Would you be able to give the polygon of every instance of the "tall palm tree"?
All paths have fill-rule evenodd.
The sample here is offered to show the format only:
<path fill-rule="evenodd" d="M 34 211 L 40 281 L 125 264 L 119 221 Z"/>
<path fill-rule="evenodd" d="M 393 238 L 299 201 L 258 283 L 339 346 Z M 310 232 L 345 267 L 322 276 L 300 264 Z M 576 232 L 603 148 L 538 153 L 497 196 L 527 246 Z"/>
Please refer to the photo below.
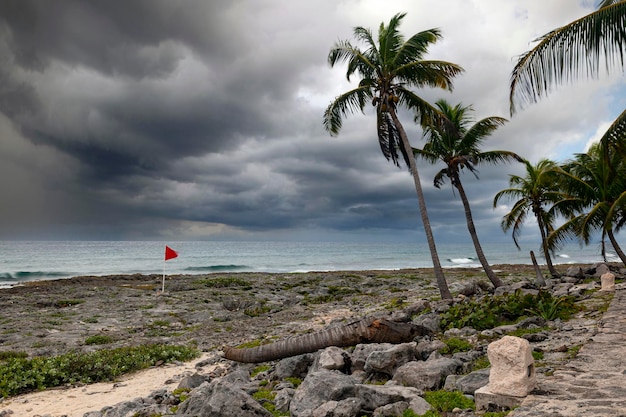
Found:
<path fill-rule="evenodd" d="M 467 169 L 477 177 L 477 166 L 483 164 L 493 164 L 501 162 L 507 162 L 515 159 L 521 162 L 522 158 L 513 152 L 496 150 L 483 152 L 480 148 L 484 140 L 498 128 L 508 122 L 504 118 L 492 116 L 481 120 L 472 125 L 473 120 L 469 113 L 473 110 L 471 106 L 464 106 L 460 103 L 453 107 L 444 99 L 436 101 L 436 105 L 449 123 L 443 124 L 429 124 L 424 129 L 424 137 L 427 142 L 422 149 L 413 149 L 414 154 L 432 163 L 443 162 L 446 166 L 437 173 L 434 179 L 434 186 L 439 189 L 447 178 L 458 192 L 464 207 L 467 225 L 471 237 L 479 260 L 492 284 L 496 287 L 502 286 L 501 280 L 496 276 L 488 262 L 481 247 L 473 220 L 471 209 L 460 175 L 463 169 Z"/>
<path fill-rule="evenodd" d="M 516 104 L 535 102 L 548 93 L 551 87 L 575 79 L 581 75 L 589 77 L 597 77 L 603 58 L 608 72 L 618 62 L 623 68 L 626 54 L 626 0 L 601 0 L 597 10 L 560 28 L 556 29 L 537 39 L 539 43 L 531 50 L 520 56 L 511 76 L 510 89 L 510 107 L 512 115 L 516 110 Z"/>
<path fill-rule="evenodd" d="M 370 30 L 362 27 L 354 27 L 354 38 L 365 45 L 366 49 L 362 49 L 345 40 L 337 42 L 329 53 L 328 60 L 331 67 L 341 62 L 347 62 L 347 79 L 356 74 L 361 79 L 357 87 L 340 95 L 329 105 L 324 114 L 323 121 L 325 128 L 333 135 L 337 135 L 342 127 L 342 119 L 358 110 L 363 111 L 367 103 L 371 102 L 376 107 L 378 139 L 383 155 L 400 167 L 398 154 L 401 154 L 413 177 L 419 205 L 419 209 L 424 228 L 437 282 L 442 298 L 447 299 L 452 298 L 438 256 L 432 232 L 417 168 L 407 135 L 397 115 L 397 106 L 402 105 L 414 111 L 423 123 L 435 123 L 438 117 L 436 109 L 409 89 L 413 87 L 436 87 L 452 90 L 452 78 L 462 72 L 462 68 L 450 62 L 423 60 L 429 46 L 442 37 L 438 29 L 432 29 L 420 32 L 406 40 L 397 29 L 406 14 L 402 13 L 392 17 L 388 25 L 381 23 L 376 41 Z"/>
<path fill-rule="evenodd" d="M 611 149 L 609 155 L 605 154 L 607 148 L 600 143 L 596 143 L 585 154 L 577 154 L 573 160 L 564 165 L 563 169 L 567 176 L 567 181 L 564 183 L 571 198 L 555 205 L 556 210 L 570 219 L 552 232 L 549 237 L 550 243 L 556 246 L 563 243 L 570 238 L 576 238 L 588 245 L 594 232 L 600 232 L 603 240 L 607 235 L 621 261 L 626 265 L 626 256 L 615 238 L 615 233 L 621 229 L 626 221 L 624 214 L 626 207 L 626 166 L 621 155 Z"/>
<path fill-rule="evenodd" d="M 566 198 L 559 188 L 557 180 L 559 167 L 555 162 L 547 159 L 542 159 L 535 166 L 525 160 L 526 170 L 526 176 L 510 175 L 509 188 L 499 191 L 494 198 L 493 205 L 494 209 L 502 198 L 518 199 L 513 205 L 511 211 L 504 216 L 501 223 L 502 228 L 505 232 L 512 228 L 512 236 L 516 247 L 520 249 L 518 238 L 521 233 L 521 229 L 531 211 L 535 217 L 540 231 L 542 249 L 549 272 L 554 277 L 560 276 L 552 264 L 547 236 L 553 231 L 553 216 L 550 209 L 553 205 Z"/>

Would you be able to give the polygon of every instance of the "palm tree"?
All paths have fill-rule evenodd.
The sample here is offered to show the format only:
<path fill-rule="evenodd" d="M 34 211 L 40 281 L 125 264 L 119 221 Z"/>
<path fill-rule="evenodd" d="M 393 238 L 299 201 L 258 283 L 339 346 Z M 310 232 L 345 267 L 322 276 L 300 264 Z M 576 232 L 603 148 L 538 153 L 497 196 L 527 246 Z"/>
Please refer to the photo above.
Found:
<path fill-rule="evenodd" d="M 460 174 L 465 168 L 478 178 L 476 167 L 482 164 L 493 164 L 501 162 L 507 162 L 513 159 L 522 161 L 521 157 L 512 152 L 498 150 L 483 152 L 480 148 L 485 138 L 508 121 L 503 118 L 494 116 L 483 119 L 472 125 L 473 121 L 469 114 L 473 110 L 471 106 L 464 106 L 460 103 L 453 107 L 443 99 L 436 102 L 437 107 L 447 120 L 448 124 L 435 124 L 427 125 L 424 129 L 424 136 L 427 141 L 423 149 L 413 149 L 414 154 L 432 163 L 442 161 L 446 166 L 437 173 L 434 179 L 434 186 L 439 189 L 447 177 L 458 192 L 464 207 L 467 225 L 471 237 L 479 260 L 488 277 L 495 287 L 501 286 L 502 282 L 494 273 L 485 256 L 479 241 L 474 223 L 468 198 L 461 181 Z"/>
<path fill-rule="evenodd" d="M 518 198 L 510 212 L 503 217 L 501 224 L 502 228 L 505 232 L 512 228 L 512 236 L 516 247 L 520 249 L 518 238 L 521 232 L 521 228 L 531 211 L 537 221 L 541 236 L 542 251 L 550 274 L 554 277 L 560 276 L 552 264 L 547 236 L 553 231 L 553 216 L 550 210 L 552 206 L 565 198 L 564 194 L 560 190 L 557 185 L 557 175 L 559 169 L 556 163 L 547 159 L 542 159 L 535 166 L 526 161 L 526 176 L 511 175 L 509 182 L 510 188 L 502 190 L 495 195 L 492 207 L 496 207 L 500 199 L 504 198 L 513 199 Z"/>
<path fill-rule="evenodd" d="M 621 155 L 611 149 L 609 155 L 604 154 L 608 149 L 600 143 L 595 143 L 586 154 L 577 154 L 573 160 L 565 165 L 563 169 L 567 176 L 567 193 L 572 197 L 555 205 L 556 210 L 570 219 L 550 234 L 549 239 L 552 245 L 560 245 L 570 238 L 575 238 L 588 245 L 594 232 L 601 232 L 603 242 L 606 235 L 622 261 L 626 265 L 626 256 L 615 238 L 615 233 L 623 227 L 626 221 L 624 214 L 626 206 L 626 168 Z"/>
<path fill-rule="evenodd" d="M 420 32 L 405 40 L 397 29 L 405 15 L 401 13 L 392 17 L 387 27 L 381 22 L 377 42 L 369 29 L 357 26 L 354 30 L 354 37 L 367 47 L 363 50 L 348 41 L 338 41 L 329 53 L 328 60 L 331 67 L 340 62 L 347 62 L 347 79 L 356 74 L 361 79 L 357 87 L 340 95 L 329 105 L 324 114 L 323 121 L 325 128 L 333 135 L 337 135 L 342 127 L 342 118 L 352 114 L 357 110 L 363 111 L 367 103 L 371 102 L 376 107 L 378 140 L 384 156 L 400 167 L 398 154 L 401 154 L 413 178 L 418 199 L 419 209 L 424 228 L 438 286 L 443 299 L 452 299 L 438 256 L 432 232 L 417 168 L 407 135 L 397 115 L 397 106 L 402 105 L 414 111 L 423 123 L 435 123 L 438 117 L 436 110 L 408 88 L 415 87 L 436 87 L 452 90 L 452 77 L 463 71 L 461 67 L 448 62 L 423 60 L 429 45 L 442 38 L 438 29 L 432 29 Z"/>
<path fill-rule="evenodd" d="M 626 53 L 626 0 L 601 0 L 597 10 L 571 23 L 552 31 L 537 39 L 539 43 L 531 50 L 520 56 L 511 76 L 510 91 L 510 103 L 511 115 L 516 111 L 516 103 L 535 102 L 547 93 L 553 85 L 569 81 L 583 74 L 589 77 L 597 77 L 603 57 L 607 71 L 617 62 L 623 66 Z"/>
<path fill-rule="evenodd" d="M 340 326 L 331 327 L 318 332 L 305 334 L 268 344 L 249 348 L 224 347 L 224 357 L 230 360 L 247 363 L 255 363 L 271 361 L 306 353 L 311 353 L 330 346 L 344 347 L 353 346 L 360 343 L 400 343 L 409 342 L 420 336 L 431 334 L 431 331 L 424 327 L 413 323 L 403 323 L 370 317 Z"/>

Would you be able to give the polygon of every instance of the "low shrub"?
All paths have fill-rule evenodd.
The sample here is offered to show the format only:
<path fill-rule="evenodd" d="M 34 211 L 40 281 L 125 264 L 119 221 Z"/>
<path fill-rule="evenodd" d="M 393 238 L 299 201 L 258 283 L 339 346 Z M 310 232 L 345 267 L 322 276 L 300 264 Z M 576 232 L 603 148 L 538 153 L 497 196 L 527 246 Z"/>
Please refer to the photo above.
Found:
<path fill-rule="evenodd" d="M 469 300 L 453 305 L 449 310 L 442 314 L 441 323 L 443 329 L 471 327 L 479 331 L 492 328 L 503 324 L 514 323 L 524 317 L 537 315 L 550 320 L 559 319 L 566 320 L 579 310 L 575 303 L 575 298 L 570 296 L 555 298 L 549 292 L 542 290 L 535 295 L 529 293 L 525 295 L 520 289 L 514 293 L 502 296 L 484 297 L 479 300 Z"/>
<path fill-rule="evenodd" d="M 200 355 L 196 347 L 160 345 L 155 344 L 113 349 L 105 349 L 90 353 L 72 352 L 58 356 L 46 358 L 41 356 L 30 359 L 20 357 L 10 358 L 0 363 L 0 396 L 8 397 L 36 390 L 40 390 L 78 382 L 89 383 L 112 380 L 123 374 L 132 372 L 152 366 L 159 362 L 184 361 L 192 359 Z"/>

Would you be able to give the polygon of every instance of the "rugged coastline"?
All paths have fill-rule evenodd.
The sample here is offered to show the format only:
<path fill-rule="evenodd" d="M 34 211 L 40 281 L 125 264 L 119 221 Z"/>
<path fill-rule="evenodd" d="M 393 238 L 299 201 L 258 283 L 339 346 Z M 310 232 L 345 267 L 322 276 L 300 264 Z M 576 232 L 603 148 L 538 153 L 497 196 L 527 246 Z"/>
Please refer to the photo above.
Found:
<path fill-rule="evenodd" d="M 172 276 L 165 282 L 165 293 L 160 293 L 162 276 L 138 276 L 79 277 L 65 280 L 43 281 L 0 291 L 0 307 L 2 312 L 0 350 L 20 350 L 32 355 L 54 355 L 77 349 L 82 351 L 145 343 L 196 344 L 204 352 L 217 352 L 224 346 L 261 343 L 319 330 L 328 324 L 375 315 L 397 314 L 425 300 L 436 304 L 439 298 L 430 269 L 391 271 L 354 271 L 287 274 L 256 274 L 250 273 Z M 582 344 L 602 313 L 593 309 L 602 298 L 586 297 L 587 308 L 567 326 L 561 326 L 555 334 L 565 332 L 542 348 L 549 353 L 544 364 L 548 369 L 567 357 L 569 347 Z M 472 286 L 476 292 L 488 287 L 486 278 L 480 269 L 446 269 L 449 284 L 454 295 Z M 534 272 L 529 265 L 499 265 L 494 267 L 508 286 L 534 280 Z M 89 338 L 97 335 L 106 335 L 109 343 L 101 345 L 85 343 Z M 562 273 L 571 266 L 562 265 Z"/>

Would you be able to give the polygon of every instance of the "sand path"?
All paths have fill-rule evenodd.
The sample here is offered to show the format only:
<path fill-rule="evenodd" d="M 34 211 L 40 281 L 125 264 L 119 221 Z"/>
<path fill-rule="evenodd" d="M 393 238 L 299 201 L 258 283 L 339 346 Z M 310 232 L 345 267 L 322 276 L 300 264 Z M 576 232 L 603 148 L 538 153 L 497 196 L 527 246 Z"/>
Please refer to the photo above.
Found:
<path fill-rule="evenodd" d="M 207 359 L 210 355 L 205 353 L 198 359 L 178 365 L 174 364 L 169 364 L 140 371 L 136 373 L 122 377 L 116 382 L 97 383 L 79 387 L 66 389 L 54 389 L 26 394 L 4 400 L 0 405 L 0 413 L 10 410 L 14 413 L 10 416 L 21 417 L 48 416 L 53 417 L 83 417 L 84 413 L 91 411 L 98 411 L 104 407 L 146 396 L 156 390 L 172 384 L 177 384 L 184 377 L 196 373 L 195 365 L 199 362 Z M 209 372 L 211 367 L 205 367 L 202 372 Z"/>

